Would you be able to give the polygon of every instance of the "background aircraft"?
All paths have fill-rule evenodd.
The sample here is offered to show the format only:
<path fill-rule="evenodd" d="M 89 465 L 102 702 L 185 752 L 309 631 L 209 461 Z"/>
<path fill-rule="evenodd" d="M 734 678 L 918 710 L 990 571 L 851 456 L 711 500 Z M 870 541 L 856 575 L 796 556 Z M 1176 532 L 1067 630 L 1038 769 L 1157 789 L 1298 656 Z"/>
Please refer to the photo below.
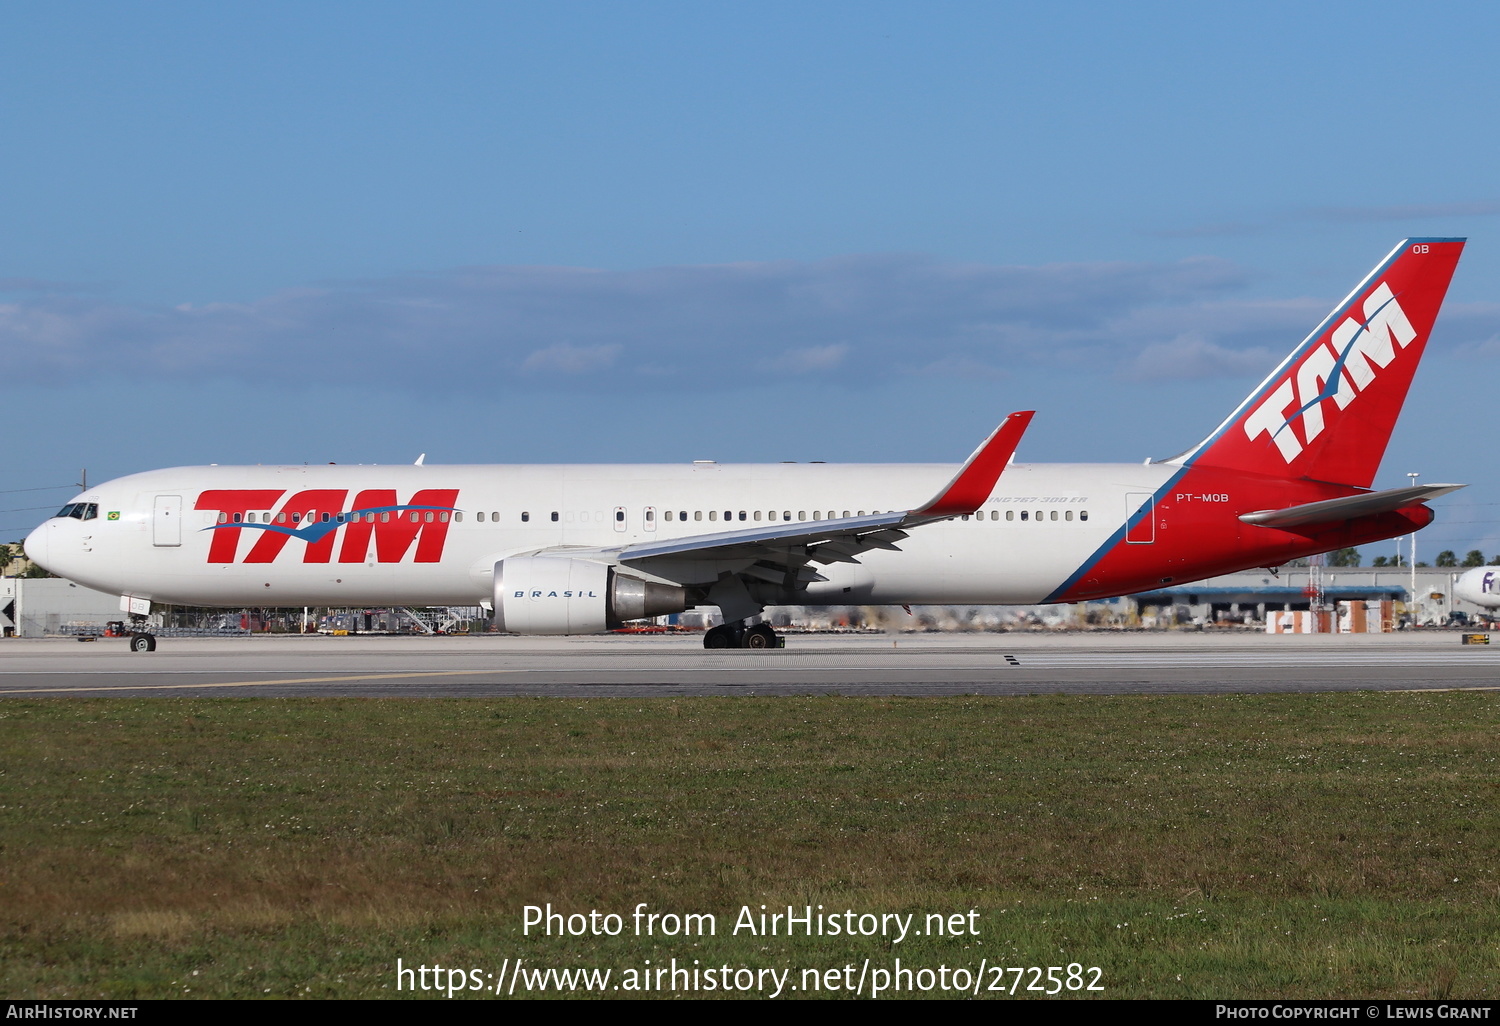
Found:
<path fill-rule="evenodd" d="M 1468 570 L 1459 577 L 1454 586 L 1454 593 L 1457 598 L 1489 610 L 1500 608 L 1500 566 L 1483 566 Z"/>

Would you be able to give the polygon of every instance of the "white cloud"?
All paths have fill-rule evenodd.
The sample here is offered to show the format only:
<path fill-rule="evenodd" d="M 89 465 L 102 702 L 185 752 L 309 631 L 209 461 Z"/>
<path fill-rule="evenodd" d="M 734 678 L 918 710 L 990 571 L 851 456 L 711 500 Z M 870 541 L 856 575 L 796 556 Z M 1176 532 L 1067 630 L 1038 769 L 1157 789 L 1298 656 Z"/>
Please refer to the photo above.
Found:
<path fill-rule="evenodd" d="M 542 372 L 553 372 L 574 375 L 605 369 L 612 365 L 621 350 L 621 345 L 615 344 L 579 347 L 564 343 L 533 352 L 522 362 L 521 369 L 525 371 Z"/>
<path fill-rule="evenodd" d="M 1187 333 L 1165 342 L 1148 344 L 1125 369 L 1125 376 L 1136 379 L 1195 379 L 1217 377 L 1235 377 L 1268 373 L 1276 364 L 1279 355 L 1260 347 L 1247 350 L 1227 349 L 1208 340 L 1198 333 Z"/>
<path fill-rule="evenodd" d="M 768 367 L 772 369 L 795 374 L 803 374 L 832 369 L 842 363 L 850 348 L 847 344 L 834 344 L 830 345 L 810 347 L 786 352 L 769 362 Z"/>
<path fill-rule="evenodd" d="M 495 391 L 525 386 L 590 391 L 617 387 L 721 389 L 834 371 L 851 382 L 911 373 L 968 377 L 1050 367 L 1140 377 L 1262 374 L 1328 311 L 1330 300 L 1253 300 L 1238 297 L 1251 275 L 1228 261 L 1202 257 L 1170 263 L 1109 263 L 1008 266 L 949 263 L 909 256 L 851 256 L 816 262 L 789 261 L 617 271 L 547 267 L 470 267 L 442 273 L 350 281 L 280 292 L 254 301 L 178 307 L 131 305 L 77 292 L 14 294 L 0 309 L 0 354 L 10 371 L 37 385 L 142 375 L 165 379 L 399 387 L 415 393 Z M 1496 336 L 1500 312 L 1478 308 L 1442 323 L 1446 336 L 1480 341 Z"/>

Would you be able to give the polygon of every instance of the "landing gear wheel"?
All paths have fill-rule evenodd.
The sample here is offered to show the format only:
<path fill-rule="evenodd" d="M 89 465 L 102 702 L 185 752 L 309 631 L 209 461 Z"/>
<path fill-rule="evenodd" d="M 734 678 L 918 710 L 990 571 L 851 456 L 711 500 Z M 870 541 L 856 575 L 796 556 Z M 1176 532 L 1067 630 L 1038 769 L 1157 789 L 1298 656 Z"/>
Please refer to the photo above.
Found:
<path fill-rule="evenodd" d="M 768 649 L 781 647 L 781 640 L 774 630 L 767 624 L 762 623 L 749 628 L 745 632 L 741 641 L 743 647 L 753 649 Z"/>
<path fill-rule="evenodd" d="M 728 625 L 720 625 L 707 630 L 703 642 L 705 649 L 726 649 L 736 647 L 736 639 L 734 629 Z"/>
<path fill-rule="evenodd" d="M 151 652 L 156 650 L 156 639 L 153 634 L 145 633 L 136 633 L 131 636 L 130 641 L 130 650 L 133 652 Z"/>

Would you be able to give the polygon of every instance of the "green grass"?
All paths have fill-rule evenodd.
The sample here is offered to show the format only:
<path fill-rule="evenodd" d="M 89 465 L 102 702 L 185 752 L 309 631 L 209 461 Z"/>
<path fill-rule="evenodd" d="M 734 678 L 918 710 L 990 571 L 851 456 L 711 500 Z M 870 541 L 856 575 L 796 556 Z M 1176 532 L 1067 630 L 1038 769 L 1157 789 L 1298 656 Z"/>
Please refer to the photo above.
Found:
<path fill-rule="evenodd" d="M 1100 966 L 1107 997 L 1492 997 L 1500 984 L 1500 782 L 1495 753 L 1500 694 L 1464 693 L 916 699 L 54 700 L 0 703 L 0 994 L 12 997 L 395 996 L 395 962 L 493 970 L 519 955 L 532 966 L 642 968 L 645 960 L 783 969 L 888 966 Z M 884 913 L 979 912 L 979 937 L 844 938 L 731 936 L 739 908 L 764 904 Z M 615 912 L 628 917 L 622 937 L 522 937 L 522 906 L 550 902 L 561 912 Z M 631 937 L 628 914 L 642 901 L 654 912 L 714 912 L 715 937 Z"/>

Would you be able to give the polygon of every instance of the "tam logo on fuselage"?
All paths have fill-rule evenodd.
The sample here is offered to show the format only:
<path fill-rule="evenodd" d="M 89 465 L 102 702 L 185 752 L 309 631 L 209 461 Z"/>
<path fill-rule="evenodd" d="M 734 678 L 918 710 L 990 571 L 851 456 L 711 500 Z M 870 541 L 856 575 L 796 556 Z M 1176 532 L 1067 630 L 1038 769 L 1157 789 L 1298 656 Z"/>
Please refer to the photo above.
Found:
<path fill-rule="evenodd" d="M 333 561 L 336 546 L 338 563 L 400 563 L 414 547 L 413 563 L 435 563 L 441 561 L 449 524 L 455 511 L 458 489 L 426 489 L 417 491 L 406 504 L 399 503 L 395 489 L 368 489 L 358 492 L 352 503 L 347 503 L 348 489 L 313 489 L 296 493 L 281 504 L 285 489 L 221 489 L 201 492 L 194 509 L 219 512 L 218 522 L 204 529 L 212 533 L 206 563 L 273 563 L 292 539 L 304 543 L 302 563 L 327 563 Z M 242 533 L 250 531 L 255 540 L 241 558 L 239 550 Z"/>
<path fill-rule="evenodd" d="M 1363 323 L 1350 316 L 1336 326 L 1327 339 L 1320 339 L 1291 372 L 1244 421 L 1245 434 L 1252 440 L 1267 433 L 1288 465 L 1325 429 L 1324 401 L 1332 399 L 1342 411 L 1394 360 L 1398 350 L 1413 342 L 1417 334 L 1388 285 L 1383 282 L 1363 301 Z M 1292 424 L 1300 420 L 1303 438 L 1299 438 Z"/>

